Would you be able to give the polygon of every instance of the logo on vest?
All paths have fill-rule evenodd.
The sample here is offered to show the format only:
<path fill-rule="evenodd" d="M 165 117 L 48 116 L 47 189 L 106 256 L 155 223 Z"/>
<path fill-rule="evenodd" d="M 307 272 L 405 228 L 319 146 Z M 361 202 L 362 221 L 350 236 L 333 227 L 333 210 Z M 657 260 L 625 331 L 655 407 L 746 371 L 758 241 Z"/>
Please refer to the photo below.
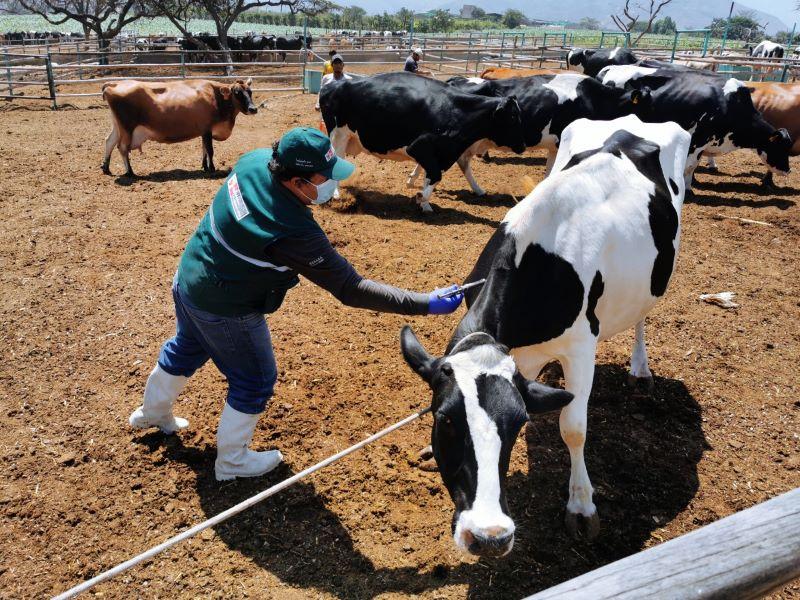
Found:
<path fill-rule="evenodd" d="M 334 156 L 335 152 L 332 146 L 330 146 L 330 147 L 326 153 L 325 156 L 326 161 L 330 161 Z"/>
<path fill-rule="evenodd" d="M 244 200 L 238 184 L 238 180 L 236 174 L 233 174 L 229 179 L 227 183 L 229 198 L 231 203 L 231 207 L 238 222 L 250 214 Z"/>

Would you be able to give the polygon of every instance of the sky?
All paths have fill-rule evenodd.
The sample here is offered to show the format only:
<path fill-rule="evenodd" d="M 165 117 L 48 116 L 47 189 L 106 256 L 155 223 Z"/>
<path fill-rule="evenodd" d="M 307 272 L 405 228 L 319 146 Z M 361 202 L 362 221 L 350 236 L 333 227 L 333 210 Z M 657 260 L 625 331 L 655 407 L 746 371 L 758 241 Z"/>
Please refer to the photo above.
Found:
<path fill-rule="evenodd" d="M 793 23 L 798 22 L 798 28 L 800 28 L 800 12 L 796 11 L 798 0 L 750 0 L 746 3 L 755 8 L 771 13 L 777 16 L 781 19 L 791 28 Z"/>

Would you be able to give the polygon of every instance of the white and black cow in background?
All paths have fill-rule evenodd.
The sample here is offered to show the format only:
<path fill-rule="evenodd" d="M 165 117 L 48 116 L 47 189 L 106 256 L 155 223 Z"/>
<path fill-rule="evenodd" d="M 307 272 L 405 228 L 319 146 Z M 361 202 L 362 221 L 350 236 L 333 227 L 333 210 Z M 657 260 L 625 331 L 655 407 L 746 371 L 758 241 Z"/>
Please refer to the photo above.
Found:
<path fill-rule="evenodd" d="M 574 73 L 494 80 L 486 80 L 476 77 L 453 77 L 447 83 L 464 91 L 486 96 L 515 97 L 520 107 L 522 127 L 526 147 L 548 149 L 546 175 L 550 173 L 557 153 L 560 136 L 565 127 L 579 118 L 587 118 L 597 120 L 609 120 L 632 113 L 641 95 L 640 90 L 628 91 L 604 85 L 594 78 Z M 476 195 L 485 195 L 484 191 L 474 179 L 470 162 L 473 156 L 481 155 L 498 145 L 489 140 L 480 140 L 474 144 L 459 158 L 458 163 Z M 408 181 L 410 186 L 416 178 L 419 169 L 415 169 Z"/>
<path fill-rule="evenodd" d="M 320 109 L 337 156 L 356 155 L 364 151 L 381 158 L 401 161 L 414 160 L 425 172 L 424 188 L 416 197 L 424 212 L 432 212 L 429 201 L 435 185 L 467 149 L 478 140 L 489 139 L 499 146 L 508 147 L 519 154 L 525 150 L 519 106 L 514 97 L 490 98 L 463 92 L 442 82 L 408 73 L 385 73 L 357 81 L 343 81 L 339 85 L 323 87 L 320 93 Z"/>
<path fill-rule="evenodd" d="M 597 75 L 604 84 L 631 90 L 636 89 L 643 91 L 643 101 L 638 103 L 635 113 L 644 121 L 653 122 L 675 121 L 692 134 L 690 154 L 686 163 L 685 184 L 689 187 L 701 155 L 718 156 L 739 149 L 752 148 L 772 171 L 785 174 L 789 172 L 789 153 L 792 143 L 787 130 L 773 128 L 753 105 L 750 89 L 742 82 L 733 78 L 727 79 L 713 73 L 681 68 L 656 66 L 648 67 L 643 65 L 608 66 Z"/>
<path fill-rule="evenodd" d="M 583 454 L 587 430 L 587 406 L 593 380 L 597 343 L 634 326 L 636 334 L 631 363 L 632 377 L 651 379 L 644 340 L 644 318 L 666 291 L 679 249 L 681 208 L 684 198 L 683 174 L 691 136 L 675 123 L 644 123 L 631 115 L 611 121 L 577 120 L 565 129 L 553 174 L 508 213 L 484 249 L 467 281 L 488 279 L 479 292 L 467 293 L 469 308 L 453 336 L 443 358 L 431 357 L 407 326 L 400 335 L 404 359 L 432 387 L 434 422 L 432 436 L 433 453 L 455 506 L 453 529 L 456 546 L 478 555 L 504 555 L 512 549 L 515 526 L 508 513 L 504 487 L 511 449 L 528 414 L 562 407 L 559 430 L 572 458 L 566 525 L 575 534 L 583 517 L 589 537 L 599 532 L 599 522 Z M 563 367 L 567 396 L 533 382 L 545 364 L 556 358 Z"/>
<path fill-rule="evenodd" d="M 598 74 L 600 70 L 609 65 L 623 65 L 636 63 L 638 59 L 631 50 L 624 48 L 617 47 L 615 48 L 603 48 L 595 50 L 591 49 L 574 48 L 569 51 L 566 61 L 567 69 L 575 69 L 584 74 L 589 76 L 594 77 Z"/>
<path fill-rule="evenodd" d="M 768 40 L 764 40 L 754 47 L 748 46 L 749 56 L 761 58 L 784 58 L 785 49 L 782 45 Z"/>

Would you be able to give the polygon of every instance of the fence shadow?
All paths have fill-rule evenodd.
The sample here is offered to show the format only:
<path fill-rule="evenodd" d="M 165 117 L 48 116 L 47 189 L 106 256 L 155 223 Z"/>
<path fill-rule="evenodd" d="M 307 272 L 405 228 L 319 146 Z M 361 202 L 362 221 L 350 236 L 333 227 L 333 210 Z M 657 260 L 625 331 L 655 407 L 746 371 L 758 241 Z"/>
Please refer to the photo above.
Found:
<path fill-rule="evenodd" d="M 715 181 L 703 181 L 695 180 L 693 184 L 693 188 L 723 193 L 733 193 L 762 196 L 763 195 L 793 196 L 800 194 L 800 190 L 790 187 L 779 187 L 775 186 L 767 188 L 763 187 L 761 182 L 749 182 L 738 180 L 731 180 L 726 178 L 725 180 Z"/>
<path fill-rule="evenodd" d="M 746 199 L 739 197 L 726 197 L 713 194 L 699 194 L 697 190 L 686 194 L 684 202 L 687 204 L 695 204 L 703 206 L 716 207 L 730 207 L 739 208 L 743 207 L 754 208 L 763 208 L 774 207 L 782 210 L 786 210 L 792 207 L 797 203 L 793 200 L 772 197 L 761 200 Z"/>
<path fill-rule="evenodd" d="M 495 228 L 500 225 L 498 221 L 475 215 L 458 209 L 440 206 L 436 202 L 437 194 L 443 193 L 438 191 L 434 193 L 431 203 L 434 213 L 423 213 L 413 198 L 417 190 L 409 189 L 408 195 L 390 194 L 356 188 L 348 188 L 346 193 L 347 199 L 338 201 L 332 201 L 330 209 L 338 212 L 349 213 L 368 214 L 382 219 L 415 221 L 424 224 L 435 226 L 443 226 L 468 223 L 485 225 Z"/>

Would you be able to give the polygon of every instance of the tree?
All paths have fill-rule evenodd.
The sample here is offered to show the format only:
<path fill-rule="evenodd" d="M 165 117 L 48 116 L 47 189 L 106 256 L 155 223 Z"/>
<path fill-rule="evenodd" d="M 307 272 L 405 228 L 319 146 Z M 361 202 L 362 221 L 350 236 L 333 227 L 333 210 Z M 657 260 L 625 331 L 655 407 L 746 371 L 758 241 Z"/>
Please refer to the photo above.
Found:
<path fill-rule="evenodd" d="M 728 38 L 746 41 L 754 40 L 762 35 L 761 31 L 762 27 L 755 18 L 755 14 L 744 12 L 731 17 L 728 32 Z M 727 19 L 721 18 L 715 18 L 707 28 L 711 29 L 713 37 L 722 37 L 726 28 Z"/>
<path fill-rule="evenodd" d="M 649 6 L 645 7 L 638 3 L 631 6 L 631 0 L 626 0 L 621 15 L 610 15 L 615 24 L 621 31 L 628 32 L 639 30 L 642 31 L 633 42 L 632 45 L 637 44 L 642 37 L 651 29 L 653 22 L 663 7 L 671 3 L 673 0 L 649 0 Z M 640 22 L 641 16 L 641 11 L 647 11 L 647 15 L 646 20 L 642 19 L 645 27 L 634 27 Z"/>
<path fill-rule="evenodd" d="M 353 28 L 360 27 L 363 20 L 366 15 L 366 10 L 358 6 L 352 6 L 342 9 L 342 21 L 345 28 Z"/>
<path fill-rule="evenodd" d="M 399 9 L 395 15 L 399 23 L 401 30 L 409 30 L 414 17 L 414 12 L 404 7 Z"/>
<path fill-rule="evenodd" d="M 147 3 L 150 14 L 166 17 L 184 36 L 203 48 L 209 49 L 205 43 L 194 37 L 188 29 L 189 20 L 198 10 L 214 21 L 217 37 L 226 62 L 232 62 L 228 41 L 228 32 L 230 28 L 243 12 L 265 6 L 285 6 L 289 8 L 288 22 L 292 22 L 298 12 L 314 15 L 329 9 L 334 5 L 328 0 L 141 0 Z M 229 65 L 224 69 L 227 74 L 232 73 L 233 68 Z"/>
<path fill-rule="evenodd" d="M 519 26 L 524 23 L 526 19 L 523 13 L 518 10 L 510 9 L 505 12 L 503 19 L 503 24 L 508 28 L 513 29 Z"/>
<path fill-rule="evenodd" d="M 121 32 L 123 28 L 132 23 L 144 15 L 144 7 L 139 0 L 19 0 L 19 4 L 28 11 L 45 18 L 50 24 L 59 25 L 71 20 L 80 23 L 87 37 L 90 32 L 96 35 L 98 42 L 98 47 L 101 52 L 105 52 L 108 48 L 111 40 Z M 101 55 L 99 62 L 107 65 L 107 57 Z"/>
<path fill-rule="evenodd" d="M 660 34 L 674 34 L 677 30 L 677 25 L 671 17 L 667 16 L 663 18 L 653 22 L 652 29 L 653 33 Z"/>
<path fill-rule="evenodd" d="M 581 29 L 595 30 L 599 30 L 601 27 L 599 20 L 591 17 L 583 17 L 578 23 L 578 27 Z"/>
<path fill-rule="evenodd" d="M 435 10 L 430 13 L 428 21 L 428 27 L 430 32 L 448 32 L 453 29 L 454 21 L 453 16 L 446 10 Z"/>
<path fill-rule="evenodd" d="M 482 19 L 486 17 L 486 11 L 483 9 L 479 7 L 475 7 L 472 11 L 471 19 Z"/>

